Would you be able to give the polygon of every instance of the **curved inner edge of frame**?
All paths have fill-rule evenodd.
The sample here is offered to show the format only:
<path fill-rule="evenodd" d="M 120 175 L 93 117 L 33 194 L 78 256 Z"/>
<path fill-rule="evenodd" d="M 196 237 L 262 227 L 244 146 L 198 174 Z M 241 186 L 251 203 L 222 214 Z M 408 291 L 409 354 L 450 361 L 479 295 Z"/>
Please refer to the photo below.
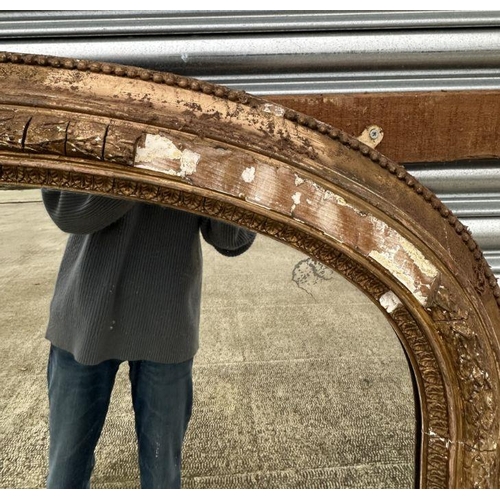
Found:
<path fill-rule="evenodd" d="M 328 245 L 307 234 L 272 219 L 278 214 L 269 213 L 269 218 L 234 207 L 227 206 L 223 203 L 206 199 L 186 191 L 180 191 L 151 186 L 142 186 L 137 182 L 103 177 L 99 178 L 99 174 L 61 171 L 51 176 L 48 170 L 38 170 L 34 167 L 27 167 L 26 176 L 18 171 L 17 182 L 73 189 L 84 192 L 95 191 L 99 193 L 131 198 L 136 198 L 186 209 L 198 213 L 216 217 L 232 222 L 273 237 L 292 246 L 331 267 L 352 282 L 390 315 L 406 346 L 410 348 L 410 359 L 423 352 L 422 342 L 427 344 L 424 355 L 428 358 L 432 351 L 423 334 L 404 305 L 398 297 L 362 266 Z M 429 474 L 426 469 L 427 456 L 422 457 L 422 472 L 424 479 L 422 486 L 446 486 L 447 474 L 442 475 L 446 469 L 446 458 L 449 450 L 442 450 L 440 438 L 436 440 L 435 436 L 449 435 L 448 429 L 443 427 L 448 418 L 437 409 L 443 407 L 445 395 L 443 386 L 439 390 L 441 397 L 437 401 L 435 397 L 437 388 L 434 379 L 433 384 L 434 398 L 426 395 L 427 377 L 424 373 L 419 398 L 424 398 L 426 407 L 436 407 L 430 414 L 439 417 L 440 422 L 432 418 L 421 437 L 422 445 L 431 450 L 436 449 L 432 456 L 435 462 L 442 463 L 440 467 L 430 467 L 435 473 Z M 350 206 L 344 206 L 342 201 L 334 197 L 329 201 L 352 213 L 352 217 L 370 221 L 365 215 L 361 215 Z M 422 375 L 416 371 L 417 379 L 422 379 Z M 176 184 L 182 190 L 188 186 Z M 417 366 L 411 367 L 414 372 L 418 368 L 418 359 Z M 427 415 L 422 415 L 424 422 Z M 439 469 L 442 473 L 436 474 Z M 323 193 L 321 197 L 325 201 Z"/>

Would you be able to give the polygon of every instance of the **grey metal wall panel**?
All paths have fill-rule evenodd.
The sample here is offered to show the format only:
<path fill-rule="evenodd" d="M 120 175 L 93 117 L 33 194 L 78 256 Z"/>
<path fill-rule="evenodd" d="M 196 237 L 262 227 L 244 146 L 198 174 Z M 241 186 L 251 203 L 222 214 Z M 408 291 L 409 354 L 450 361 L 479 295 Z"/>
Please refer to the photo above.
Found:
<path fill-rule="evenodd" d="M 444 36 L 440 31 L 425 30 L 384 32 L 292 34 L 274 34 L 204 37 L 156 37 L 146 36 L 135 39 L 126 37 L 77 39 L 23 40 L 14 42 L 2 41 L 0 46 L 10 50 L 14 47 L 24 47 L 24 52 L 34 52 L 38 50 L 56 55 L 83 57 L 95 59 L 114 59 L 126 64 L 147 65 L 157 69 L 180 71 L 187 74 L 218 74 L 225 75 L 247 73 L 258 71 L 270 74 L 292 71 L 298 73 L 329 70 L 344 71 L 374 70 L 381 71 L 396 70 L 403 67 L 407 70 L 474 69 L 497 69 L 500 64 L 500 29 L 463 30 L 452 30 Z"/>
<path fill-rule="evenodd" d="M 500 27 L 500 11 L 303 11 L 284 11 L 272 11 L 107 11 L 28 11 L 0 12 L 0 37 L 5 38 L 45 37 L 64 36 L 88 36 L 181 34 L 283 32 L 305 32 L 353 30 L 368 30 L 483 27 Z"/>
<path fill-rule="evenodd" d="M 497 190 L 496 192 L 487 193 L 482 195 L 477 195 L 473 193 L 464 193 L 447 195 L 440 194 L 439 196 L 452 211 L 459 217 L 500 217 L 500 194 Z"/>
<path fill-rule="evenodd" d="M 442 200 L 461 220 L 464 224 L 470 228 L 474 237 L 484 252 L 486 258 L 498 278 L 500 278 L 500 160 L 486 160 L 484 161 L 476 161 L 458 162 L 451 164 L 406 165 L 407 170 L 438 195 Z"/>
<path fill-rule="evenodd" d="M 220 11 L 156 11 L 148 12 L 132 11 L 118 12 L 114 11 L 32 12 L 0 12 L 0 50 L 17 51 L 109 61 L 142 66 L 195 76 L 259 94 L 378 91 L 408 91 L 482 88 L 489 89 L 500 88 L 500 11 L 475 12 L 471 11 L 432 12 L 412 11 L 389 12 L 315 11 Z"/>
<path fill-rule="evenodd" d="M 462 162 L 420 165 L 406 165 L 407 169 L 420 180 L 431 188 L 442 195 L 463 194 L 481 194 L 493 192 L 500 192 L 500 160 L 494 160 L 472 161 L 460 161 Z"/>
<path fill-rule="evenodd" d="M 153 68 L 198 77 L 257 94 L 459 90 L 500 88 L 500 11 L 234 11 L 0 11 L 0 50 L 27 52 L 107 61 Z M 410 172 L 431 188 L 472 230 L 496 274 L 500 277 L 500 160 L 434 165 L 406 165 Z"/>
<path fill-rule="evenodd" d="M 473 235 L 483 251 L 496 251 L 499 249 L 500 233 L 500 218 L 496 217 L 485 217 L 483 218 L 461 218 L 461 222 L 471 229 Z"/>
<path fill-rule="evenodd" d="M 443 70 L 415 70 L 409 71 L 402 69 L 383 71 L 379 70 L 314 73 L 269 74 L 209 75 L 195 75 L 203 79 L 225 85 L 238 90 L 243 90 L 258 95 L 337 93 L 383 92 L 397 92 L 487 90 L 498 90 L 500 86 L 500 70 L 496 68 L 484 69 L 472 69 L 462 68 L 455 70 L 451 69 Z"/>
<path fill-rule="evenodd" d="M 492 269 L 498 281 L 500 278 L 500 251 L 485 251 L 484 254 L 485 257 Z"/>

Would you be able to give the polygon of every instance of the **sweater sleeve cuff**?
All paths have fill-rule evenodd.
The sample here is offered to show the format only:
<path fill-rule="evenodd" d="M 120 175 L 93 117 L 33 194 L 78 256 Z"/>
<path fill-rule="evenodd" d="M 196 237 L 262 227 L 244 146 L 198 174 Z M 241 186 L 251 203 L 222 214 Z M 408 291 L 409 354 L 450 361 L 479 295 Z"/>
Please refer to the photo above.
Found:
<path fill-rule="evenodd" d="M 221 254 L 229 257 L 233 256 L 237 256 L 248 250 L 255 240 L 256 234 L 246 229 L 240 227 L 236 225 L 212 219 L 204 218 L 201 224 L 201 231 L 204 239 L 216 249 Z"/>

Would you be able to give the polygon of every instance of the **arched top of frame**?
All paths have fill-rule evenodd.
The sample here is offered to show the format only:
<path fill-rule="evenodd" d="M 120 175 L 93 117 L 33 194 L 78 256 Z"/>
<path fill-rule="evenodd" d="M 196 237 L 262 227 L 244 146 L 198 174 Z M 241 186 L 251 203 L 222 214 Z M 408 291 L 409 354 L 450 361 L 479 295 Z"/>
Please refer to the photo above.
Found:
<path fill-rule="evenodd" d="M 96 75 L 108 75 L 138 82 L 153 82 L 157 85 L 166 85 L 172 89 L 187 90 L 191 94 L 202 94 L 235 103 L 237 108 L 242 106 L 272 115 L 289 122 L 319 133 L 363 155 L 407 186 L 429 204 L 445 219 L 472 254 L 485 275 L 485 285 L 493 289 L 497 302 L 500 307 L 500 290 L 494 275 L 469 231 L 447 207 L 427 188 L 421 184 L 402 167 L 361 142 L 357 139 L 334 127 L 321 122 L 314 118 L 269 102 L 241 91 L 235 91 L 222 86 L 182 76 L 145 69 L 92 61 L 75 60 L 64 58 L 11 53 L 0 53 L 0 63 L 9 63 L 19 65 L 70 70 L 75 70 L 79 73 L 90 72 Z M 309 147 L 305 144 L 290 143 L 285 146 L 292 146 L 292 151 L 313 160 L 317 157 L 313 143 Z M 195 99 L 184 102 L 185 106 L 194 110 L 196 106 Z M 182 123 L 178 123 L 177 130 L 190 130 Z M 215 113 L 215 120 L 222 120 L 222 115 Z M 210 136 L 214 131 L 205 130 L 206 137 Z M 133 158 L 122 158 L 129 165 Z M 141 104 L 150 106 L 146 97 Z M 71 87 L 71 81 L 61 82 L 65 85 Z M 199 127 L 193 127 L 193 132 L 200 132 Z M 74 92 L 80 91 L 75 85 Z M 116 157 L 109 160 L 118 162 Z M 253 145 L 248 140 L 248 148 Z M 135 99 L 129 94 L 131 102 Z M 270 131 L 273 125 L 268 125 Z"/>
<path fill-rule="evenodd" d="M 500 288 L 471 233 L 435 195 L 394 162 L 339 129 L 266 100 L 182 76 L 111 64 L 31 55 L 0 53 L 0 182 L 74 190 L 167 205 L 233 222 L 288 243 L 342 273 L 377 303 L 397 331 L 410 360 L 418 384 L 422 416 L 420 485 L 449 487 L 498 486 L 499 458 L 499 376 Z"/>

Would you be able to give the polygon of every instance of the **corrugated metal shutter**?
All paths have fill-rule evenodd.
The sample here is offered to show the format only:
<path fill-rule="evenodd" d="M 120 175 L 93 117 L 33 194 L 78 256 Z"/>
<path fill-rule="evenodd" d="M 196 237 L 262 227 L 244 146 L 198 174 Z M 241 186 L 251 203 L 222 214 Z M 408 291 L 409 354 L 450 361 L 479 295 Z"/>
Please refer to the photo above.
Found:
<path fill-rule="evenodd" d="M 437 193 L 449 208 L 453 210 L 463 223 L 469 227 L 484 252 L 486 258 L 492 267 L 498 279 L 500 275 L 500 161 L 484 160 L 486 161 L 458 162 L 452 164 L 412 165 L 406 165 L 407 169 L 424 184 Z"/>
<path fill-rule="evenodd" d="M 500 89 L 500 11 L 361 11 L 146 11 L 4 11 L 0 16 L 0 50 L 47 54 L 130 64 L 194 76 L 258 94 L 271 94 L 492 89 Z M 472 230 L 496 274 L 500 276 L 500 161 L 478 161 L 436 165 L 406 165 L 410 171 L 439 195 Z"/>
<path fill-rule="evenodd" d="M 252 93 L 291 93 L 500 88 L 500 12 L 387 12 L 241 11 L 145 12 L 85 11 L 53 12 L 3 12 L 0 17 L 0 49 L 42 53 L 131 64 L 190 75 L 244 89 Z"/>

